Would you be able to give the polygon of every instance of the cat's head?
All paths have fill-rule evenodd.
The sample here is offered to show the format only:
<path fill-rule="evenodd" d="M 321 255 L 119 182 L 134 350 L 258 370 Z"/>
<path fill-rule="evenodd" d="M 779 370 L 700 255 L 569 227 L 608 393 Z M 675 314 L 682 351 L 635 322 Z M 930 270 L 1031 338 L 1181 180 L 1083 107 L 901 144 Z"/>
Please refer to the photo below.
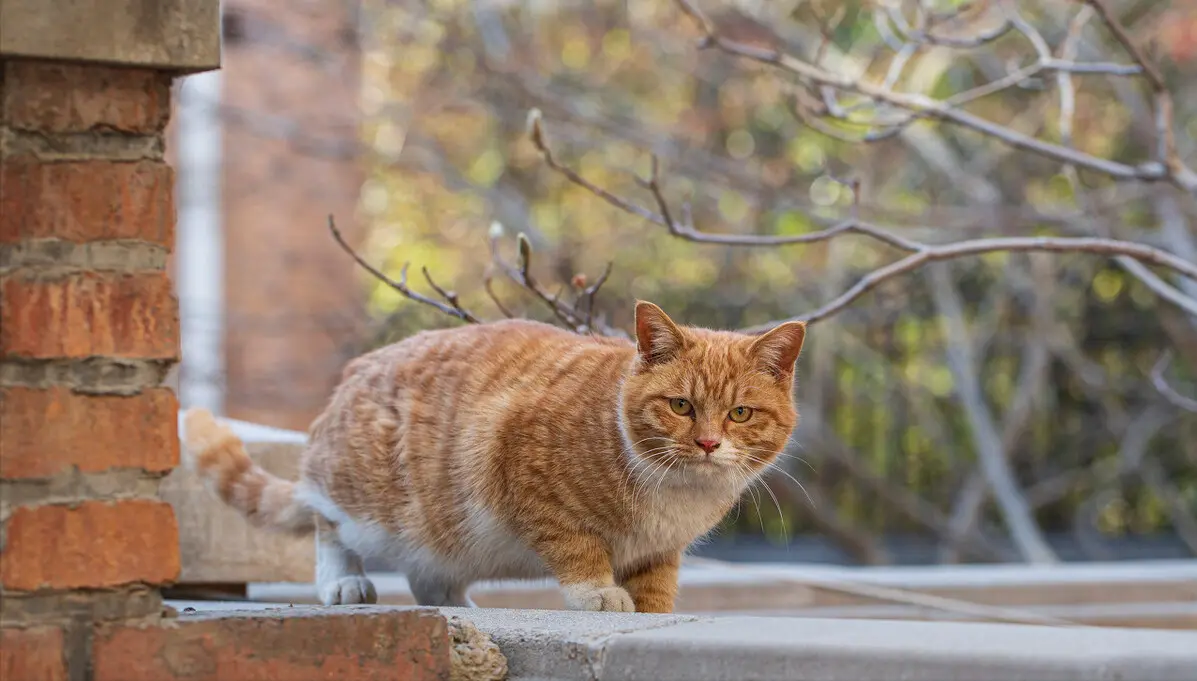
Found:
<path fill-rule="evenodd" d="M 788 441 L 799 419 L 793 400 L 794 365 L 804 344 L 805 323 L 788 321 L 760 335 L 686 327 L 674 323 L 656 304 L 638 301 L 635 310 L 637 357 L 622 389 L 622 418 L 637 471 L 679 470 L 696 475 L 745 481 L 773 462 Z"/>

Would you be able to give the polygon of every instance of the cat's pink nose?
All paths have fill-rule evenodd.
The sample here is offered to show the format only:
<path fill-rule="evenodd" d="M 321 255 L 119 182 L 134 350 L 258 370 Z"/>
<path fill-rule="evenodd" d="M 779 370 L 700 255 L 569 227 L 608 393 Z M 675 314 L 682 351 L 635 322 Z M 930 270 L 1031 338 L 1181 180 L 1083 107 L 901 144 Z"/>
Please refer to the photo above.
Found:
<path fill-rule="evenodd" d="M 720 446 L 721 442 L 717 440 L 709 439 L 696 439 L 695 441 L 698 446 L 700 446 L 708 455 Z"/>

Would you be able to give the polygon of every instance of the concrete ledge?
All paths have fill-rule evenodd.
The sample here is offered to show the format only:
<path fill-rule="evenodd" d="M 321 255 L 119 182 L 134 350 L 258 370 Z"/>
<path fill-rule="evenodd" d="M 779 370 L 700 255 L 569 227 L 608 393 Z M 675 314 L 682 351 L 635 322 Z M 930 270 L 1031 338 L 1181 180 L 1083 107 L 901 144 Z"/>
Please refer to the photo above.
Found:
<path fill-rule="evenodd" d="M 605 642 L 599 679 L 710 680 L 757 680 L 828 681 L 843 679 L 899 679 L 971 681 L 999 681 L 1020 679 L 1094 681 L 1101 679 L 1160 681 L 1192 679 L 1197 666 L 1197 634 L 1132 630 L 1039 627 L 1019 625 L 759 618 L 722 618 L 615 636 Z"/>
<path fill-rule="evenodd" d="M 188 72 L 210 70 L 220 67 L 220 0 L 95 0 L 88 2 L 73 0 L 0 0 L 0 57 L 34 58 L 107 63 Z"/>
<path fill-rule="evenodd" d="M 468 621 L 497 644 L 507 661 L 509 681 L 842 681 L 848 679 L 909 679 L 913 681 L 1113 681 L 1190 681 L 1197 666 L 1197 633 L 1108 628 L 1031 626 L 1024 625 L 755 617 L 710 617 L 520 610 L 441 608 L 444 617 Z M 176 607 L 258 609 L 262 604 L 171 603 Z"/>
<path fill-rule="evenodd" d="M 795 616 L 821 618 L 995 621 L 1039 624 L 1069 622 L 1100 626 L 1197 629 L 1197 561 L 1169 561 L 1050 566 L 929 566 L 917 568 L 861 568 L 714 563 L 690 558 L 682 566 L 678 614 L 750 614 L 760 616 Z M 544 581 L 478 583 L 470 595 L 481 607 L 556 610 L 565 608 L 555 581 Z M 246 596 L 259 602 L 316 604 L 316 590 L 311 584 L 275 583 L 249 583 Z M 398 573 L 371 572 L 382 604 L 414 605 L 406 579 Z M 252 542 L 243 551 L 257 551 Z M 306 554 L 295 560 L 310 560 Z M 216 555 L 216 546 L 207 555 Z"/>

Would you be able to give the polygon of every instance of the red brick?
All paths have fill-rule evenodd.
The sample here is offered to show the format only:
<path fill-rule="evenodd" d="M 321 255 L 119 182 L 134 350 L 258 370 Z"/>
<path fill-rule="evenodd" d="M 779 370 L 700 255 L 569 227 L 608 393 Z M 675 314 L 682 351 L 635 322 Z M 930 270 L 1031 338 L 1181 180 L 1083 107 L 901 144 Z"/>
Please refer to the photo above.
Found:
<path fill-rule="evenodd" d="M 169 278 L 163 273 L 137 274 L 105 274 L 85 272 L 49 279 L 40 279 L 28 273 L 19 273 L 0 279 L 0 357 L 57 358 L 84 358 L 96 356 L 176 360 L 179 352 L 178 306 Z"/>
<path fill-rule="evenodd" d="M 163 502 L 135 499 L 112 502 L 88 501 L 72 507 L 61 505 L 17 508 L 7 522 L 5 550 L 0 555 L 0 583 L 5 589 L 27 591 L 51 589 L 103 588 L 133 583 L 155 584 L 173 582 L 178 576 L 180 568 L 178 530 L 172 507 Z"/>
<path fill-rule="evenodd" d="M 91 161 L 52 163 L 40 161 L 32 157 L 22 156 L 0 160 L 0 243 L 9 243 L 28 238 L 57 238 L 77 243 L 103 239 L 132 239 L 172 247 L 175 219 L 173 170 L 167 164 L 157 161 L 118 162 L 112 161 Z"/>
<path fill-rule="evenodd" d="M 82 472 L 93 473 L 119 467 L 143 468 L 153 472 L 168 472 L 178 464 L 177 401 L 173 392 L 165 388 L 152 389 L 133 396 L 93 396 L 77 394 L 61 387 L 42 390 L 16 387 L 0 389 L 0 459 L 0 479 L 47 478 L 76 466 Z"/>
<path fill-rule="evenodd" d="M 143 134 L 157 133 L 165 127 L 170 113 L 170 77 L 165 72 L 143 69 L 12 60 L 0 67 L 5 68 L 4 87 L 0 94 L 1 118 L 12 128 L 53 133 L 70 133 L 107 130 Z"/>
<path fill-rule="evenodd" d="M 64 638 L 61 630 L 54 627 L 40 627 L 25 629 L 0 629 L 0 679 L 7 681 L 66 681 L 67 675 L 64 653 Z"/>
<path fill-rule="evenodd" d="M 301 681 L 335 679 L 342 681 L 449 681 L 449 658 L 445 620 L 437 613 L 426 610 L 381 607 L 349 610 L 297 608 L 219 616 L 183 616 L 172 625 L 142 628 L 116 625 L 100 626 L 93 641 L 93 681 L 168 681 L 175 678 L 191 681 Z"/>

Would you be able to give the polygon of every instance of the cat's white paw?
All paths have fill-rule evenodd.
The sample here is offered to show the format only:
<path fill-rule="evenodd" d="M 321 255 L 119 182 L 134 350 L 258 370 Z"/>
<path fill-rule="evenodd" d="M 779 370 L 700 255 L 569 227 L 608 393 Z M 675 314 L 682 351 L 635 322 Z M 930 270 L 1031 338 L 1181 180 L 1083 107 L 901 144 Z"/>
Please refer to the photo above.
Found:
<path fill-rule="evenodd" d="M 632 598 L 626 590 L 617 586 L 600 587 L 584 584 L 568 585 L 562 589 L 566 605 L 571 610 L 619 612 L 635 612 L 635 606 Z"/>
<path fill-rule="evenodd" d="M 373 584 L 366 576 L 347 576 L 319 585 L 318 594 L 321 602 L 325 605 L 373 604 L 377 602 L 377 593 Z"/>

